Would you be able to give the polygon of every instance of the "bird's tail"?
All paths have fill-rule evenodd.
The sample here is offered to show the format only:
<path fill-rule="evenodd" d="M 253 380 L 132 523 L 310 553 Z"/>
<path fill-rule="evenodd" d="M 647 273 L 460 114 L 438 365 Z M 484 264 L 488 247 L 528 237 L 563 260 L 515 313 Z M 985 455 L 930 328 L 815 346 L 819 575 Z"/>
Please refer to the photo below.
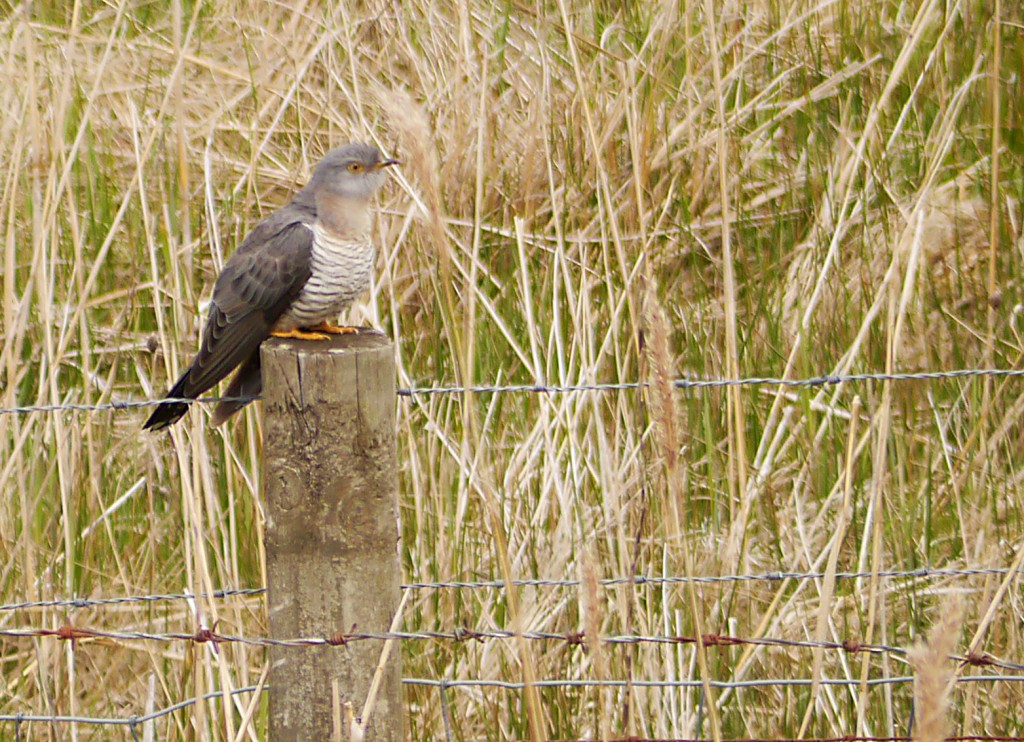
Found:
<path fill-rule="evenodd" d="M 258 347 L 245 363 L 237 371 L 224 394 L 225 399 L 218 403 L 211 418 L 211 424 L 217 427 L 260 394 L 262 386 L 261 377 L 260 352 Z"/>
<path fill-rule="evenodd" d="M 143 429 L 159 431 L 173 424 L 186 414 L 189 406 L 188 402 L 165 402 L 159 405 L 143 425 Z M 186 391 L 186 381 L 189 373 L 187 370 L 166 395 L 170 398 L 181 398 L 194 399 L 195 395 Z"/>

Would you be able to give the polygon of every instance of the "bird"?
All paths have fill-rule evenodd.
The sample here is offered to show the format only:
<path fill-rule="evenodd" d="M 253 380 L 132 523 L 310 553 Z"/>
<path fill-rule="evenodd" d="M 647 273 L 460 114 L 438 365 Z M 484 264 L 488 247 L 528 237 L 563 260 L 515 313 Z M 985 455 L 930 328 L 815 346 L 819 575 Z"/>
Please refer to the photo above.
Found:
<path fill-rule="evenodd" d="M 260 345 L 270 336 L 324 341 L 332 334 L 357 332 L 356 328 L 333 325 L 339 316 L 370 283 L 376 253 L 371 237 L 371 198 L 386 180 L 386 168 L 399 164 L 398 160 L 386 159 L 374 145 L 350 142 L 329 151 L 317 164 L 309 181 L 290 201 L 257 224 L 225 264 L 214 285 L 210 308 L 198 353 L 165 397 L 192 401 L 239 368 L 210 418 L 213 426 L 220 425 L 261 392 Z M 142 427 L 156 432 L 176 423 L 187 412 L 190 401 L 171 401 L 160 403 Z"/>

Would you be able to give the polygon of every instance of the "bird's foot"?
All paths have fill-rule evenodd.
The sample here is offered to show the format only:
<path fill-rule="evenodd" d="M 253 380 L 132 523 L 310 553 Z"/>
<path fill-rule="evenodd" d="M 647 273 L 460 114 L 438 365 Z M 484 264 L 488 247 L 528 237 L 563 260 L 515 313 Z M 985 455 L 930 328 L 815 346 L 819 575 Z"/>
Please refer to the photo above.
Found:
<path fill-rule="evenodd" d="M 324 321 L 317 325 L 306 329 L 332 334 L 357 334 L 360 332 L 360 328 L 352 326 L 336 326 Z"/>
<path fill-rule="evenodd" d="M 318 332 L 311 332 L 294 328 L 286 331 L 272 331 L 269 335 L 279 338 L 287 338 L 305 340 L 321 341 L 329 339 L 329 335 Z"/>

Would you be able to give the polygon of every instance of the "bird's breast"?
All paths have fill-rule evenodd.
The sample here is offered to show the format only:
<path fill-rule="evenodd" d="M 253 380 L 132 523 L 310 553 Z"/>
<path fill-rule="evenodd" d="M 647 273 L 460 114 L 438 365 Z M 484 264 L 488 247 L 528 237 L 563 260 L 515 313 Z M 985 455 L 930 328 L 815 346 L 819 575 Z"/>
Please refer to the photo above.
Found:
<path fill-rule="evenodd" d="M 292 304 L 276 324 L 274 329 L 281 330 L 314 325 L 324 321 L 333 321 L 369 286 L 375 259 L 375 251 L 368 234 L 351 239 L 343 238 L 327 230 L 319 222 L 309 227 L 313 235 L 311 255 L 311 275 Z"/>

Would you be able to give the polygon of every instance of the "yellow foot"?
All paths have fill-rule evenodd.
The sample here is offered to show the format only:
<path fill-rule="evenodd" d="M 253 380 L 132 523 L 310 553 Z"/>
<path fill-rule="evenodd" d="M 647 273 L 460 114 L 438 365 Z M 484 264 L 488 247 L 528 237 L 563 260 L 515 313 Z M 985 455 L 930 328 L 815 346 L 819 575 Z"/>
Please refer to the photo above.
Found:
<path fill-rule="evenodd" d="M 318 332 L 308 332 L 297 329 L 293 329 L 286 331 L 273 331 L 269 334 L 274 337 L 283 338 L 288 338 L 304 340 L 312 340 L 321 341 L 330 339 L 328 335 Z"/>
<path fill-rule="evenodd" d="M 329 333 L 332 334 L 359 334 L 359 328 L 351 326 L 336 326 L 324 321 L 317 325 L 306 329 Z"/>

